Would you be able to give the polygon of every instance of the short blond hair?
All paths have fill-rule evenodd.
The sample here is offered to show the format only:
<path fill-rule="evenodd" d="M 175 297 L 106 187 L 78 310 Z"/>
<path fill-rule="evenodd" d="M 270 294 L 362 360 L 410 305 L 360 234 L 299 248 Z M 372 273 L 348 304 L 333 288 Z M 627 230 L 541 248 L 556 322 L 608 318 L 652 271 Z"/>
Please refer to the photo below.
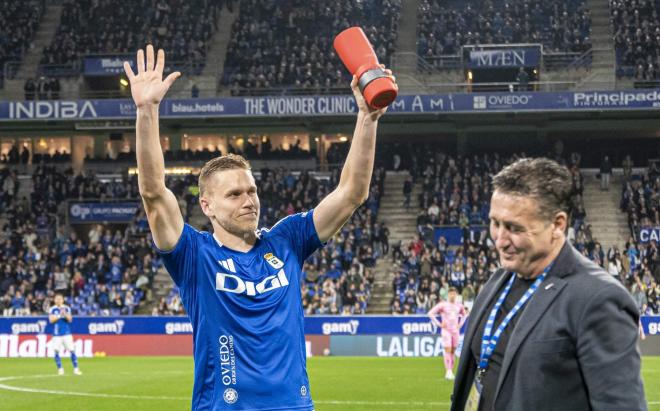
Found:
<path fill-rule="evenodd" d="M 249 163 L 243 156 L 234 154 L 227 154 L 213 159 L 209 161 L 204 165 L 199 174 L 198 183 L 200 193 L 200 197 L 204 193 L 207 180 L 212 175 L 217 172 L 228 170 L 237 169 L 251 170 L 251 167 Z"/>

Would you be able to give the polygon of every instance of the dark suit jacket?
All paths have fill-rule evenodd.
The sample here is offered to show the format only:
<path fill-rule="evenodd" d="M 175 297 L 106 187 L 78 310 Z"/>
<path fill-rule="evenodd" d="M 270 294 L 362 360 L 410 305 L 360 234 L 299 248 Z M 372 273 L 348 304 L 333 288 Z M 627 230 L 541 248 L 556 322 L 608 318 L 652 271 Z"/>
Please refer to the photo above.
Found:
<path fill-rule="evenodd" d="M 640 372 L 640 352 L 638 346 L 638 312 L 632 298 L 622 285 L 602 269 L 578 253 L 567 241 L 546 278 L 524 308 L 511 335 L 506 349 L 496 390 L 495 410 L 524 411 L 559 410 L 563 411 L 608 410 L 647 410 Z M 471 348 L 476 328 L 490 303 L 497 297 L 503 282 L 510 277 L 501 268 L 491 277 L 475 300 L 465 335 L 452 398 L 451 411 L 463 410 L 477 368 Z"/>

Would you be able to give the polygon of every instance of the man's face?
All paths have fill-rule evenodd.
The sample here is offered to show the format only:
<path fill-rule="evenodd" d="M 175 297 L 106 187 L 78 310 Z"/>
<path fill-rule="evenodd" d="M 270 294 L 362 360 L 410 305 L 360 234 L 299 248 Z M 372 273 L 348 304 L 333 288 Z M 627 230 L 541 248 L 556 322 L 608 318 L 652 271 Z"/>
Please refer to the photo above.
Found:
<path fill-rule="evenodd" d="M 453 290 L 452 290 L 448 292 L 448 301 L 452 303 L 454 303 L 456 300 L 457 296 L 457 292 Z"/>
<path fill-rule="evenodd" d="M 55 305 L 59 306 L 63 305 L 63 297 L 60 295 L 56 295 L 54 299 L 54 301 Z"/>
<path fill-rule="evenodd" d="M 257 193 L 257 189 L 254 178 L 249 170 L 239 169 L 232 169 L 214 173 L 207 179 L 205 192 L 200 194 L 200 204 L 205 215 L 218 224 L 227 232 L 240 237 L 253 232 L 257 229 L 260 209 L 260 205 Z"/>
<path fill-rule="evenodd" d="M 495 191 L 492 196 L 489 216 L 490 222 L 490 234 L 498 252 L 501 266 L 507 270 L 515 272 L 525 276 L 531 275 L 533 270 L 539 270 L 538 263 L 547 257 L 552 250 L 557 239 L 553 237 L 553 231 L 557 230 L 555 223 L 542 219 L 539 215 L 539 205 L 537 199 Z M 559 227 L 560 231 L 564 227 Z"/>

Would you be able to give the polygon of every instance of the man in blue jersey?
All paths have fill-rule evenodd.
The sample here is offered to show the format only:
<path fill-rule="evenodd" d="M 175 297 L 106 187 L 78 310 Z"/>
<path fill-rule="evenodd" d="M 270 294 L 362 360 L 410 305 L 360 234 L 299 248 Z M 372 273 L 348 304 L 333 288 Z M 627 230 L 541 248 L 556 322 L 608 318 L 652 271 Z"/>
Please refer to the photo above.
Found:
<path fill-rule="evenodd" d="M 83 375 L 78 367 L 78 360 L 75 351 L 70 325 L 72 321 L 72 317 L 70 308 L 64 304 L 64 299 L 63 295 L 58 293 L 54 297 L 54 305 L 49 310 L 49 323 L 53 324 L 53 337 L 50 343 L 55 353 L 54 357 L 57 367 L 59 375 L 64 375 L 64 371 L 61 360 L 60 354 L 66 349 L 70 352 L 72 364 L 74 368 L 73 373 L 76 375 Z"/>
<path fill-rule="evenodd" d="M 163 154 L 159 139 L 158 108 L 166 92 L 180 74 L 176 71 L 163 80 L 164 54 L 160 49 L 156 57 L 150 44 L 145 51 L 137 52 L 137 75 L 126 62 L 124 67 L 131 86 L 132 96 L 137 107 L 136 140 L 139 188 L 155 244 L 161 251 L 165 265 L 180 291 L 183 302 L 193 325 L 195 371 L 192 410 L 314 410 L 306 368 L 303 314 L 299 286 L 303 261 L 337 232 L 367 198 L 373 165 L 378 120 L 385 110 L 371 110 L 365 103 L 354 78 L 351 84 L 359 111 L 353 141 L 342 172 L 338 187 L 319 203 L 315 209 L 286 217 L 269 229 L 257 230 L 260 206 L 256 185 L 248 163 L 241 156 L 227 155 L 209 161 L 199 173 L 200 207 L 212 223 L 213 233 L 201 232 L 184 223 L 175 195 L 165 186 Z"/>

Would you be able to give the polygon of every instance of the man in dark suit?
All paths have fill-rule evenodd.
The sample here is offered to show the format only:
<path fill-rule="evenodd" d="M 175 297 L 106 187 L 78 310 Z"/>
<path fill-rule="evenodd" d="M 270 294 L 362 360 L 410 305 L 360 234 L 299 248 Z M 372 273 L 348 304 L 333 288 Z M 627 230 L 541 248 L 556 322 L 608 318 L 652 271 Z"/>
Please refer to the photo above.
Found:
<path fill-rule="evenodd" d="M 566 168 L 549 159 L 521 159 L 505 168 L 494 178 L 490 214 L 490 233 L 499 254 L 500 266 L 476 298 L 466 331 L 452 399 L 451 410 L 507 411 L 572 410 L 647 410 L 640 373 L 640 354 L 638 346 L 638 312 L 630 295 L 613 277 L 578 253 L 566 239 L 565 234 L 569 220 L 571 176 Z"/>

